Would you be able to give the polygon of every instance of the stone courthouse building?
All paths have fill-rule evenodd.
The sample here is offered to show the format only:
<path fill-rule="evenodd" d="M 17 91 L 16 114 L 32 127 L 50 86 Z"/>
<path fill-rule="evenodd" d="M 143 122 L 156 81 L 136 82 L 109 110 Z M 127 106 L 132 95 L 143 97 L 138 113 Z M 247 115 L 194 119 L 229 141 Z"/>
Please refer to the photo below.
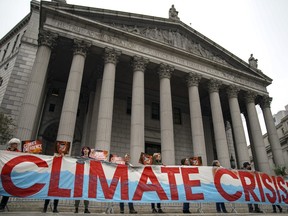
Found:
<path fill-rule="evenodd" d="M 270 108 L 271 99 L 266 88 L 273 81 L 257 68 L 257 61 L 252 55 L 247 63 L 181 21 L 173 5 L 167 18 L 163 18 L 69 4 L 59 1 L 31 1 L 31 12 L 0 40 L 0 105 L 3 112 L 12 116 L 17 126 L 15 136 L 23 140 L 41 139 L 44 145 L 43 153 L 50 155 L 54 153 L 55 141 L 71 141 L 70 155 L 78 155 L 82 146 L 87 145 L 92 148 L 111 151 L 110 153 L 120 155 L 130 152 L 133 165 L 138 163 L 140 152 L 152 153 L 161 151 L 164 164 L 180 164 L 180 159 L 189 156 L 201 156 L 204 165 L 210 165 L 213 159 L 218 159 L 224 167 L 230 167 L 231 156 L 235 159 L 238 169 L 249 157 L 241 114 L 245 115 L 255 164 L 258 170 L 271 173 L 255 105 L 260 104 L 264 115 L 272 151 L 277 165 L 284 165 L 284 160 Z M 227 135 L 227 123 L 231 126 L 231 136 Z"/>

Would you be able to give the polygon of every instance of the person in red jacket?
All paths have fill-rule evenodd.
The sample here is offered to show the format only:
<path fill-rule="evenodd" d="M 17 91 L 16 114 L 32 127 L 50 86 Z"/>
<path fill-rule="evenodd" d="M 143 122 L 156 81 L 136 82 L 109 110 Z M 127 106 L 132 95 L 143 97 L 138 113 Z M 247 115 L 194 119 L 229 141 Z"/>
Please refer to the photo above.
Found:
<path fill-rule="evenodd" d="M 18 148 L 18 145 L 22 144 L 20 140 L 16 138 L 12 138 L 8 143 L 8 146 L 7 151 L 21 152 L 20 151 Z M 9 198 L 8 196 L 2 196 L 2 199 L 0 205 L 0 212 L 4 212 L 5 210 L 5 208 L 8 202 Z"/>

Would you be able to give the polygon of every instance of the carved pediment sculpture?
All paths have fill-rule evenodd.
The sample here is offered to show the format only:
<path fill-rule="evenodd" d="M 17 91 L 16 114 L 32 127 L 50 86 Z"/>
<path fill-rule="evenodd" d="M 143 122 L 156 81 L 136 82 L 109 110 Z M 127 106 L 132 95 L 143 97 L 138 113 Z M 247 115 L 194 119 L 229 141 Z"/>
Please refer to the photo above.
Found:
<path fill-rule="evenodd" d="M 156 27 L 143 27 L 135 25 L 131 26 L 132 25 L 117 24 L 113 23 L 113 27 L 115 27 L 126 31 L 127 32 L 143 36 L 144 37 L 164 43 L 184 50 L 189 52 L 217 62 L 223 64 L 231 66 L 223 59 L 218 55 L 209 50 L 202 45 L 198 42 L 194 41 L 192 38 L 187 35 L 184 35 L 179 32 L 181 31 L 169 29 L 169 30 L 164 29 L 160 29 Z"/>

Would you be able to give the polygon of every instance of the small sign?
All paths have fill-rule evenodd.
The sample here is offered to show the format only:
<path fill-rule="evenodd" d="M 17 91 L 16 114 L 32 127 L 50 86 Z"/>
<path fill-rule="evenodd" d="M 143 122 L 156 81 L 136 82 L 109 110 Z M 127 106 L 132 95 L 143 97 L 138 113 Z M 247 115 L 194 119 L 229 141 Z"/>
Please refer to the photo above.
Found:
<path fill-rule="evenodd" d="M 91 149 L 91 152 L 89 156 L 94 159 L 102 161 L 108 161 L 108 151 L 106 150 L 99 150 Z"/>
<path fill-rule="evenodd" d="M 64 154 L 64 155 L 69 153 L 70 146 L 70 142 L 64 141 L 56 141 L 56 153 L 61 154 L 61 155 Z"/>
<path fill-rule="evenodd" d="M 141 152 L 139 160 L 139 164 L 140 163 L 144 165 L 152 165 L 153 160 L 151 155 Z"/>
<path fill-rule="evenodd" d="M 41 154 L 42 152 L 42 142 L 39 140 L 25 140 L 27 141 L 22 141 L 22 152 L 36 154 Z"/>

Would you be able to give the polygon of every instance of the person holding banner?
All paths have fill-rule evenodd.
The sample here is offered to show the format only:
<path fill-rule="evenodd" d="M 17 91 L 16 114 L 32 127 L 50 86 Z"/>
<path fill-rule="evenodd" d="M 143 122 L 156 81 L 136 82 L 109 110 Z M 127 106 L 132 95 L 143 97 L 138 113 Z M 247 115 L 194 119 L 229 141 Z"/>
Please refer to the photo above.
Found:
<path fill-rule="evenodd" d="M 161 153 L 154 153 L 152 159 L 152 165 L 163 165 L 161 157 Z M 155 204 L 156 203 L 151 203 L 152 213 L 164 213 L 164 212 L 161 208 L 161 203 L 157 203 L 157 209 L 156 211 Z"/>
<path fill-rule="evenodd" d="M 190 214 L 191 213 L 189 209 L 190 208 L 190 204 L 188 203 L 183 203 L 183 213 L 186 213 Z M 187 158 L 183 158 L 181 161 L 181 165 L 185 166 L 189 166 L 190 164 L 189 159 Z"/>
<path fill-rule="evenodd" d="M 20 151 L 18 148 L 18 145 L 22 144 L 20 140 L 16 138 L 12 138 L 10 141 L 9 139 L 7 151 L 21 152 Z M 5 210 L 5 208 L 8 202 L 9 198 L 8 196 L 2 196 L 2 199 L 0 205 L 0 212 L 4 212 Z"/>
<path fill-rule="evenodd" d="M 217 202 L 216 205 L 216 209 L 218 213 L 224 212 L 222 213 L 228 213 L 226 209 L 225 204 L 222 202 Z M 212 166 L 218 168 L 222 167 L 221 166 L 220 162 L 218 160 L 214 160 L 212 163 Z"/>
<path fill-rule="evenodd" d="M 244 162 L 243 165 L 243 169 L 245 170 L 249 170 L 251 171 L 252 169 L 251 164 L 248 162 Z M 254 209 L 256 213 L 263 213 L 260 209 L 258 205 L 259 204 L 254 204 Z M 249 203 L 248 205 L 248 209 L 250 213 L 254 212 L 253 209 L 253 204 Z"/>
<path fill-rule="evenodd" d="M 81 153 L 81 158 L 85 159 L 89 159 L 90 158 L 89 156 L 91 152 L 91 151 L 90 147 L 86 146 L 84 146 L 83 148 L 82 146 Z M 84 213 L 90 213 L 89 209 L 88 211 L 89 202 L 88 200 L 84 200 L 84 206 L 85 208 Z M 75 209 L 74 213 L 78 213 L 79 203 L 80 205 L 80 200 L 75 200 Z"/>
<path fill-rule="evenodd" d="M 132 165 L 130 162 L 130 156 L 127 152 L 124 157 L 125 165 L 129 166 L 133 166 Z M 128 205 L 129 209 L 129 213 L 132 214 L 137 214 L 137 210 L 136 212 L 133 205 L 134 204 L 129 202 Z M 124 204 L 122 201 L 120 204 L 120 213 L 123 214 L 124 214 Z"/>
<path fill-rule="evenodd" d="M 58 208 L 57 210 L 59 201 L 58 199 L 54 199 L 53 204 L 53 213 L 59 213 Z M 42 213 L 46 213 L 47 211 L 48 206 L 50 202 L 50 199 L 45 199 L 44 206 L 42 212 Z M 57 157 L 64 157 L 65 153 L 63 152 L 58 151 L 58 150 L 57 148 L 57 153 L 54 153 L 54 156 Z"/>

